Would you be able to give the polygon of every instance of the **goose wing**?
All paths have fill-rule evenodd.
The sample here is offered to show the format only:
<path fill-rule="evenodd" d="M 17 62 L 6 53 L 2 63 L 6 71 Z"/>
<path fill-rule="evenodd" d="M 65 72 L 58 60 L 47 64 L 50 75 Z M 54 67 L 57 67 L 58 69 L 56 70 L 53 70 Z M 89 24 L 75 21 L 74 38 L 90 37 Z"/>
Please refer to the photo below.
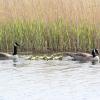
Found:
<path fill-rule="evenodd" d="M 91 60 L 92 56 L 91 54 L 85 53 L 76 53 L 72 56 L 74 59 L 75 60 L 83 61 L 87 61 Z"/>
<path fill-rule="evenodd" d="M 79 52 L 81 53 L 75 53 L 74 56 L 78 56 L 85 57 L 92 57 L 92 55 L 87 53 L 83 53 Z"/>

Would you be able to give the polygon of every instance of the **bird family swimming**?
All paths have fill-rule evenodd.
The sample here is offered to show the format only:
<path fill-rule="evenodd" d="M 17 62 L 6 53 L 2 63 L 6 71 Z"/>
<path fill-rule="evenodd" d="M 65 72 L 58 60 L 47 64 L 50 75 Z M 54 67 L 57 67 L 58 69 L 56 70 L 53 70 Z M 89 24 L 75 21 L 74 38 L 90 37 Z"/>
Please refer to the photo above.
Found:
<path fill-rule="evenodd" d="M 0 60 L 4 60 L 13 59 L 17 59 L 18 58 L 17 53 L 17 47 L 20 46 L 16 41 L 14 44 L 13 50 L 13 54 L 12 55 L 7 53 L 0 52 Z"/>
<path fill-rule="evenodd" d="M 66 53 L 64 54 L 70 56 L 74 59 L 73 60 L 81 61 L 85 62 L 83 61 L 87 62 L 85 61 L 99 62 L 99 53 L 98 49 L 94 48 L 91 53 L 92 54 L 79 52 L 77 53 Z M 4 60 L 13 59 L 17 59 L 18 58 L 17 51 L 17 47 L 20 46 L 17 42 L 15 42 L 13 48 L 13 54 L 12 55 L 7 53 L 0 52 L 0 60 Z"/>

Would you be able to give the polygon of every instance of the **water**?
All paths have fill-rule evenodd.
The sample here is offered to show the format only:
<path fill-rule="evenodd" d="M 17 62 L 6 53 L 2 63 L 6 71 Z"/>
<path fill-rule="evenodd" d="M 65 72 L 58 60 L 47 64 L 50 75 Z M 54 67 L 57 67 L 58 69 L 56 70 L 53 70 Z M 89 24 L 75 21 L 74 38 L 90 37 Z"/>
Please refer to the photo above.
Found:
<path fill-rule="evenodd" d="M 80 63 L 72 60 L 66 57 L 62 60 L 51 60 L 47 61 L 39 60 L 35 61 L 25 60 L 22 58 L 21 57 L 18 61 L 14 61 L 10 60 L 0 61 L 0 100 L 99 100 L 100 96 L 100 64 L 93 65 L 90 63 Z"/>

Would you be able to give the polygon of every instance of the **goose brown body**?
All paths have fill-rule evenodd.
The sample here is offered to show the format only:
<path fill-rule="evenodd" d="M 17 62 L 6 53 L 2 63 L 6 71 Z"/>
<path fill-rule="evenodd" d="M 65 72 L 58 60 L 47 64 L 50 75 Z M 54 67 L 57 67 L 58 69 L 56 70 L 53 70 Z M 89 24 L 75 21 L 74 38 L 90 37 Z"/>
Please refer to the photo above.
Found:
<path fill-rule="evenodd" d="M 92 54 L 79 52 L 77 53 L 73 53 L 71 54 L 70 52 L 69 56 L 73 57 L 73 60 L 84 61 L 98 61 L 99 63 L 99 55 L 98 57 L 99 53 L 97 49 L 93 49 L 91 53 Z"/>

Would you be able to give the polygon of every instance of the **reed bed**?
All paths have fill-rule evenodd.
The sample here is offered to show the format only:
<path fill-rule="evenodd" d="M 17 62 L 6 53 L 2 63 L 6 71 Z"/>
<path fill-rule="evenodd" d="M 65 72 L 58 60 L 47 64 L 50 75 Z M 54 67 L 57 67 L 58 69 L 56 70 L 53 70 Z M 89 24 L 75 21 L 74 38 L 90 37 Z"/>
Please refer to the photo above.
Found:
<path fill-rule="evenodd" d="M 0 25 L 0 50 L 3 51 L 11 51 L 12 49 L 12 45 L 14 42 L 15 41 L 19 42 L 21 44 L 20 51 L 22 52 L 26 51 L 25 52 L 31 51 L 32 52 L 41 52 L 41 53 L 45 52 L 49 52 L 66 51 L 87 51 L 91 49 L 92 48 L 97 47 L 95 48 L 100 48 L 99 44 L 100 40 L 100 36 L 99 31 L 94 25 L 90 25 L 86 23 L 82 23 L 77 25 L 75 24 L 70 24 L 60 19 L 54 22 L 48 23 L 46 23 L 42 21 L 21 21 L 19 20 L 4 24 Z"/>
<path fill-rule="evenodd" d="M 71 51 L 90 51 L 90 49 L 95 48 L 96 48 L 100 49 L 100 44 L 99 46 L 100 40 L 100 31 L 99 27 L 100 21 L 99 16 L 100 6 L 99 8 L 100 3 L 99 0 L 49 0 L 1 0 L 0 3 L 0 51 L 5 51 L 7 52 L 12 51 L 12 44 L 16 41 L 20 43 L 21 45 L 19 50 L 22 52 L 37 52 L 41 53 L 50 52 Z"/>

